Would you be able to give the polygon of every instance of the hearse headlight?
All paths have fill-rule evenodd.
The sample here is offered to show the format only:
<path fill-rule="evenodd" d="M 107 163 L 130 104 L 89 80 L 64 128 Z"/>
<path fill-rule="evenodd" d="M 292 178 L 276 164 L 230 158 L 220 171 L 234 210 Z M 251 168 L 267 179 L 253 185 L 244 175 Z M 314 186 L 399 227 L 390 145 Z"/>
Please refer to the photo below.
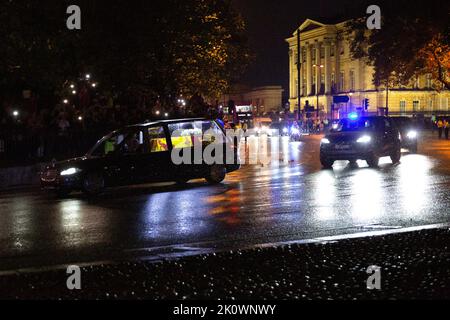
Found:
<path fill-rule="evenodd" d="M 372 140 L 373 139 L 369 136 L 364 136 L 360 137 L 357 141 L 357 143 L 367 144 L 371 142 Z"/>
<path fill-rule="evenodd" d="M 328 138 L 324 138 L 321 140 L 321 144 L 330 144 L 331 143 L 329 139 Z"/>
<path fill-rule="evenodd" d="M 415 139 L 419 136 L 418 135 L 417 131 L 411 130 L 413 131 L 409 131 L 407 134 L 407 137 L 410 139 Z"/>
<path fill-rule="evenodd" d="M 74 175 L 80 172 L 81 170 L 77 168 L 71 168 L 61 171 L 60 175 L 63 176 L 69 176 Z"/>

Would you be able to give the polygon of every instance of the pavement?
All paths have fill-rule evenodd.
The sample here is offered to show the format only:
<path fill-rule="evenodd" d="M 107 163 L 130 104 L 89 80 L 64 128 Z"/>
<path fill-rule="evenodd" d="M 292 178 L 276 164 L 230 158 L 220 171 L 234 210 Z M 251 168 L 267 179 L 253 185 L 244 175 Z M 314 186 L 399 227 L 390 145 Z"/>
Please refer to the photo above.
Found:
<path fill-rule="evenodd" d="M 203 300 L 207 299 L 229 301 L 264 300 L 381 300 L 450 299 L 450 231 L 448 227 L 403 233 L 397 233 L 380 236 L 347 239 L 317 243 L 306 243 L 206 254 L 157 262 L 130 261 L 112 264 L 100 264 L 81 268 L 80 279 L 80 290 L 68 290 L 66 269 L 22 273 L 18 272 L 0 276 L 0 299 L 12 300 L 17 299 L 70 299 L 93 300 L 97 299 L 154 300 Z M 374 280 L 368 277 L 380 276 Z"/>

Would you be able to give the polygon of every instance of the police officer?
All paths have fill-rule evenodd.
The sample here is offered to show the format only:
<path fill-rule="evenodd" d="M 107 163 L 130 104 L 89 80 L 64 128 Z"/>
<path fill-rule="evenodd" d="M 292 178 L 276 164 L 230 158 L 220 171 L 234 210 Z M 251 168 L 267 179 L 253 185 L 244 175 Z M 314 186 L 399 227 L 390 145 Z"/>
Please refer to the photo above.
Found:
<path fill-rule="evenodd" d="M 444 127 L 444 123 L 440 118 L 437 123 L 438 132 L 439 136 L 439 139 L 442 139 L 443 131 Z"/>

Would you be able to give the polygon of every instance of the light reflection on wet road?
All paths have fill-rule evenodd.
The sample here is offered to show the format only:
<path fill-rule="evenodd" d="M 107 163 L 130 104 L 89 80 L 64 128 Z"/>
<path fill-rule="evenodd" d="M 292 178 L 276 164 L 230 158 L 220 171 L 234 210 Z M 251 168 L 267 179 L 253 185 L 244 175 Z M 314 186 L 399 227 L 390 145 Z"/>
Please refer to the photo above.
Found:
<path fill-rule="evenodd" d="M 193 181 L 186 189 L 171 185 L 143 186 L 115 189 L 96 200 L 86 200 L 80 194 L 61 201 L 36 191 L 8 193 L 0 193 L 0 269 L 125 257 L 124 253 L 132 249 L 199 243 L 204 247 L 219 248 L 227 247 L 234 248 L 255 244 L 306 239 L 316 237 L 364 231 L 372 227 L 387 228 L 414 226 L 450 222 L 450 142 L 427 139 L 418 155 L 405 154 L 400 165 L 393 166 L 388 158 L 383 159 L 379 169 L 369 169 L 364 162 L 359 162 L 356 169 L 344 162 L 338 162 L 332 170 L 321 170 L 318 158 L 319 137 L 307 137 L 304 142 L 295 143 L 281 142 L 284 164 L 250 165 L 229 176 L 223 185 L 210 186 L 201 181 Z"/>

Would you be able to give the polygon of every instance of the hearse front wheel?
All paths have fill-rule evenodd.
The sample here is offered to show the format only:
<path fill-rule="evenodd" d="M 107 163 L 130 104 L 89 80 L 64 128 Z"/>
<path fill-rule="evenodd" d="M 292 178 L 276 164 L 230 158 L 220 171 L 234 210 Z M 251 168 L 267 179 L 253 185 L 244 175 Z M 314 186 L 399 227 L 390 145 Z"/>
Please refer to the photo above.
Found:
<path fill-rule="evenodd" d="M 96 196 L 100 194 L 104 191 L 105 185 L 105 183 L 103 175 L 97 172 L 91 172 L 87 174 L 86 175 L 83 180 L 83 191 L 86 195 L 91 196 Z"/>
<path fill-rule="evenodd" d="M 207 182 L 211 184 L 218 184 L 222 182 L 225 179 L 226 175 L 226 170 L 225 166 L 221 165 L 214 165 L 210 167 L 208 176 L 206 178 Z"/>

